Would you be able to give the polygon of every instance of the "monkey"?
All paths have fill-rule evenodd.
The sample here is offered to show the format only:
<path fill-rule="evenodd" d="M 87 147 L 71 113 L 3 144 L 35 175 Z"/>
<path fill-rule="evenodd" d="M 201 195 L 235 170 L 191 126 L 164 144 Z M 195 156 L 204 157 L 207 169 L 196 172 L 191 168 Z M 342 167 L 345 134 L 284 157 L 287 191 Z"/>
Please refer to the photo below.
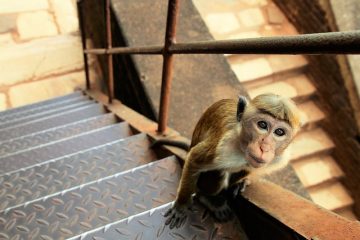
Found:
<path fill-rule="evenodd" d="M 300 112 L 293 101 L 274 94 L 262 94 L 249 101 L 245 96 L 239 96 L 239 100 L 231 99 L 225 99 L 217 101 L 206 110 L 200 118 L 194 129 L 189 151 L 186 157 L 181 176 L 176 198 L 173 205 L 164 215 L 166 219 L 165 224 L 171 228 L 180 227 L 184 224 L 193 202 L 193 193 L 198 201 L 208 209 L 219 223 L 231 219 L 232 212 L 223 193 L 227 189 L 234 187 L 234 194 L 240 194 L 253 181 L 264 175 L 280 169 L 286 166 L 288 158 L 284 158 L 285 151 L 301 127 Z M 176 145 L 168 141 L 163 144 Z"/>

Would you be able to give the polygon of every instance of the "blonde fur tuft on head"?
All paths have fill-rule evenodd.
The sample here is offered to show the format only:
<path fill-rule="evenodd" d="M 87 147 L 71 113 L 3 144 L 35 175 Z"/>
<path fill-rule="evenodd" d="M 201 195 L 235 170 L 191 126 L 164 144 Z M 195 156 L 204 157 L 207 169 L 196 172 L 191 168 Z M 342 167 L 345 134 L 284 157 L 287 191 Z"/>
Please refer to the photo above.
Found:
<path fill-rule="evenodd" d="M 292 100 L 282 97 L 278 95 L 267 93 L 269 94 L 261 94 L 256 97 L 251 101 L 252 105 L 248 110 L 253 113 L 256 111 L 260 111 L 271 115 L 277 119 L 282 120 L 287 122 L 295 129 L 299 129 L 301 126 L 301 120 L 300 111 Z"/>

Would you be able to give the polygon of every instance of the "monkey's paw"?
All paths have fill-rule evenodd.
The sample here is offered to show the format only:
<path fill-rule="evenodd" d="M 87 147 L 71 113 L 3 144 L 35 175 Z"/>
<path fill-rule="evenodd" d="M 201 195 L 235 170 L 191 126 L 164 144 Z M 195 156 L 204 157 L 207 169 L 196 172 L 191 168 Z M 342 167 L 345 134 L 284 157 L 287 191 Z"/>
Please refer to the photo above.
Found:
<path fill-rule="evenodd" d="M 201 195 L 196 195 L 196 200 L 208 210 L 210 214 L 216 221 L 221 223 L 226 222 L 232 219 L 233 217 L 233 213 L 226 200 L 227 199 L 222 196 L 210 196 L 212 197 Z"/>
<path fill-rule="evenodd" d="M 246 187 L 250 185 L 251 183 L 251 181 L 247 178 L 246 178 L 242 180 L 237 184 L 235 186 L 233 189 L 233 197 L 235 198 L 240 195 L 245 191 Z"/>
<path fill-rule="evenodd" d="M 165 213 L 164 217 L 167 217 L 167 219 L 165 223 L 165 225 L 169 225 L 169 228 L 171 229 L 175 228 L 173 227 L 179 228 L 184 224 L 187 218 L 187 214 L 189 210 L 189 207 L 187 206 L 176 206 L 176 205 L 171 208 Z"/>
<path fill-rule="evenodd" d="M 226 222 L 232 219 L 234 215 L 232 211 L 226 202 L 225 204 L 221 206 L 216 209 L 212 210 L 211 214 L 212 214 L 216 221 L 221 223 Z"/>

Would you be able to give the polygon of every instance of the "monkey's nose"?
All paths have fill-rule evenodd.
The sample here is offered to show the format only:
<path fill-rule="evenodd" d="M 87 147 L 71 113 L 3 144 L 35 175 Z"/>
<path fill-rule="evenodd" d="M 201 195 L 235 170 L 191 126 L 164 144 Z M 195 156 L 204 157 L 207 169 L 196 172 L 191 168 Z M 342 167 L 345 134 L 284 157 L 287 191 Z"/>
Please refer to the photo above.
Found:
<path fill-rule="evenodd" d="M 264 144 L 263 143 L 260 147 L 261 151 L 264 152 L 269 152 L 270 150 L 270 145 Z"/>

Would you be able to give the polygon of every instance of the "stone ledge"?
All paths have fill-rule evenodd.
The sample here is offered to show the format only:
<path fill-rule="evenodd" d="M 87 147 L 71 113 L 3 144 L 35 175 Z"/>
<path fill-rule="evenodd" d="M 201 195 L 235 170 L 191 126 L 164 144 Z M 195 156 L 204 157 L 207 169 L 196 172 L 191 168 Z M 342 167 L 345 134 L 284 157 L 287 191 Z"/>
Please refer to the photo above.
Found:
<path fill-rule="evenodd" d="M 315 157 L 293 163 L 292 165 L 305 187 L 312 187 L 323 183 L 327 181 L 333 181 L 338 179 L 344 176 L 344 174 L 331 156 L 323 156 L 321 157 Z"/>
<path fill-rule="evenodd" d="M 6 95 L 1 93 L 0 94 L 0 111 L 7 109 Z"/>
<path fill-rule="evenodd" d="M 51 38 L 35 40 L 27 43 L 9 46 L 0 48 L 1 55 L 0 56 L 1 84 L 2 86 L 11 85 L 21 82 L 33 79 L 38 79 L 53 74 L 58 74 L 83 68 L 83 62 L 81 42 L 79 37 L 75 36 L 59 36 Z"/>
<path fill-rule="evenodd" d="M 354 201 L 349 194 L 344 186 L 339 182 L 335 182 L 325 186 L 321 186 L 320 188 L 315 188 L 310 190 L 309 193 L 314 202 L 327 209 L 332 211 L 350 206 L 354 203 Z"/>
<path fill-rule="evenodd" d="M 71 33 L 79 30 L 78 20 L 76 10 L 71 0 L 50 0 L 51 3 L 54 10 L 55 17 L 60 29 L 60 32 L 63 34 Z"/>
<path fill-rule="evenodd" d="M 319 154 L 325 153 L 326 152 L 330 152 L 335 146 L 332 141 L 322 128 L 318 128 L 310 131 L 301 132 L 294 138 L 293 142 L 289 145 L 289 149 L 291 153 L 290 161 L 296 161 L 306 157 L 313 156 Z"/>
<path fill-rule="evenodd" d="M 2 15 L 0 18 L 1 18 L 0 25 L 0 33 L 5 33 L 11 31 L 16 28 L 16 22 L 17 14 L 8 14 L 6 15 Z"/>
<path fill-rule="evenodd" d="M 5 34 L 0 34 L 0 46 L 11 45 L 9 44 L 14 44 L 14 41 L 12 37 L 11 33 L 7 33 Z"/>
<path fill-rule="evenodd" d="M 48 9 L 49 5 L 47 0 L 25 0 L 21 1 L 17 0 L 0 0 L 0 14 L 5 14 L 22 12 L 29 11 L 44 10 Z"/>
<path fill-rule="evenodd" d="M 28 104 L 63 95 L 68 94 L 73 92 L 75 88 L 84 88 L 85 84 L 85 74 L 83 70 L 81 71 L 75 72 L 55 77 L 51 77 L 43 80 L 26 83 L 21 84 L 10 88 L 9 93 L 10 102 L 12 107 L 17 107 Z M 90 78 L 93 83 L 97 76 L 94 71 L 90 71 Z"/>
<path fill-rule="evenodd" d="M 262 12 L 259 8 L 249 8 L 251 9 L 242 10 L 242 11 L 238 13 L 238 16 L 242 25 L 246 27 L 247 28 L 251 28 L 258 27 L 265 24 L 265 20 L 264 16 Z"/>
<path fill-rule="evenodd" d="M 255 80 L 272 75 L 273 71 L 269 62 L 265 57 L 260 57 L 262 58 L 258 58 L 243 62 L 231 64 L 231 66 L 237 77 L 240 82 L 254 81 Z"/>
<path fill-rule="evenodd" d="M 57 35 L 57 29 L 52 15 L 46 11 L 36 11 L 38 12 L 24 13 L 20 14 L 17 19 L 17 27 L 20 39 L 23 40 L 27 40 L 35 38 L 43 37 L 47 37 Z"/>

